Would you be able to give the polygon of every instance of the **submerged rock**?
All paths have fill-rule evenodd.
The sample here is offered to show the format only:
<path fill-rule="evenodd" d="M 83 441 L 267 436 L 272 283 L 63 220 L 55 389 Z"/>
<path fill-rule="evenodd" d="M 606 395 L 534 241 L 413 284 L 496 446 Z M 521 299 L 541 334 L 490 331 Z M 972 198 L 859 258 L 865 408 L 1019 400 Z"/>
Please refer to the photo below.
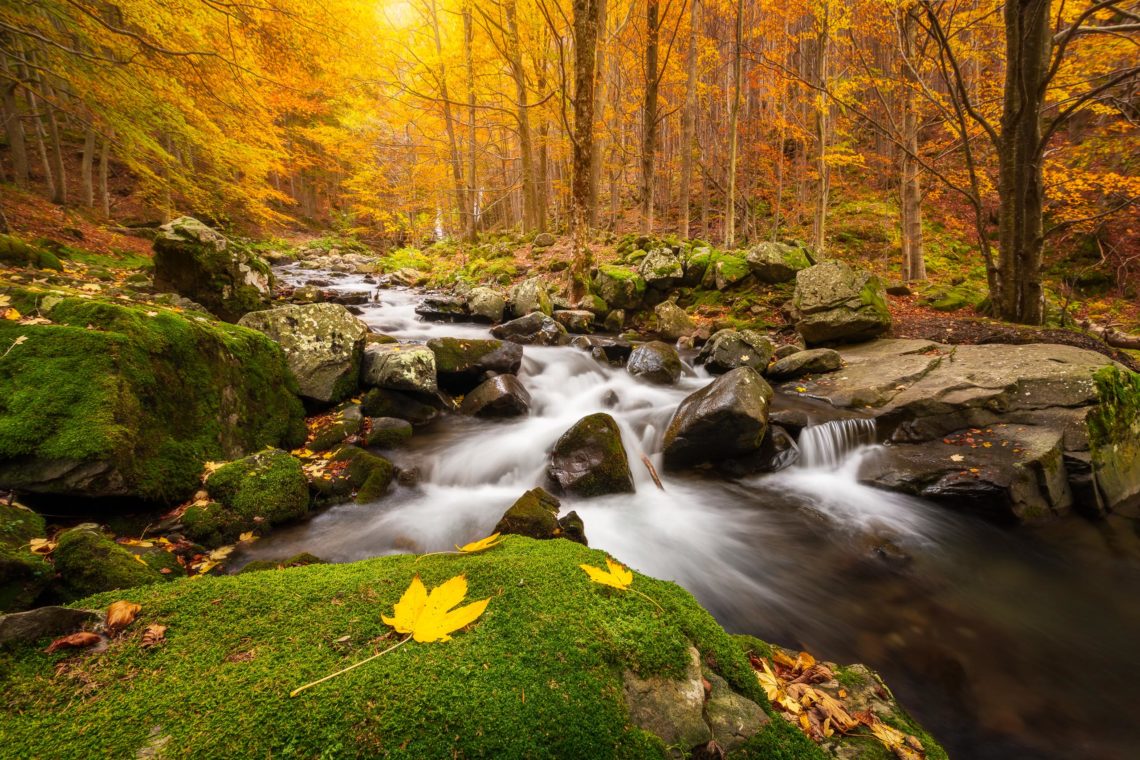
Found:
<path fill-rule="evenodd" d="M 842 262 L 828 261 L 797 272 L 793 306 L 796 329 L 808 345 L 857 342 L 871 339 L 887 331 L 891 325 L 891 319 L 882 282 L 874 275 L 864 270 L 857 270 Z"/>
<path fill-rule="evenodd" d="M 766 433 L 770 399 L 773 394 L 771 387 L 751 367 L 739 367 L 723 375 L 704 388 L 695 392 L 682 401 L 666 429 L 664 440 L 664 462 L 666 467 L 674 469 L 745 456 L 759 449 Z"/>
<path fill-rule="evenodd" d="M 767 337 L 753 330 L 739 330 L 725 329 L 714 333 L 695 358 L 697 364 L 704 364 L 710 373 L 721 374 L 739 367 L 750 367 L 760 374 L 764 374 L 774 351 L 772 343 Z"/>
<path fill-rule="evenodd" d="M 319 402 L 334 403 L 350 396 L 357 390 L 362 356 L 368 331 L 367 326 L 341 306 L 334 304 L 312 304 L 287 306 L 246 314 L 238 324 L 267 335 L 283 348 L 290 368 L 296 377 L 303 396 Z"/>
<path fill-rule="evenodd" d="M 531 397 L 515 375 L 501 375 L 487 380 L 465 396 L 459 410 L 463 414 L 481 417 L 511 417 L 525 415 L 529 412 Z"/>
<path fill-rule="evenodd" d="M 569 335 L 563 326 L 548 316 L 540 312 L 534 312 L 495 327 L 491 331 L 494 337 L 525 345 L 564 345 L 570 342 Z"/>
<path fill-rule="evenodd" d="M 174 292 L 201 304 L 225 321 L 235 322 L 246 313 L 265 308 L 269 303 L 273 281 L 269 266 L 254 254 L 234 246 L 221 234 L 193 217 L 180 217 L 160 227 L 154 242 L 154 288 L 161 292 Z"/>
<path fill-rule="evenodd" d="M 591 336 L 577 336 L 571 340 L 571 346 L 590 352 L 593 357 L 601 362 L 616 365 L 624 364 L 630 356 L 633 350 L 633 345 L 628 341 L 621 338 L 614 338 Z"/>
<path fill-rule="evenodd" d="M 565 492 L 586 497 L 618 493 L 633 493 L 635 489 L 620 431 L 613 417 L 604 413 L 596 413 L 581 419 L 558 439 L 552 451 L 549 475 Z"/>
<path fill-rule="evenodd" d="M 670 346 L 659 341 L 653 341 L 639 346 L 632 351 L 626 366 L 630 375 L 642 378 L 651 383 L 659 385 L 673 385 L 679 380 L 682 372 L 681 360 L 676 350 Z"/>
<path fill-rule="evenodd" d="M 560 500 L 542 488 L 534 488 L 522 495 L 504 514 L 492 531 L 506 535 L 520 535 L 539 540 L 562 538 L 582 544 L 587 545 L 583 524 L 576 512 L 572 511 L 559 520 L 557 516 L 561 506 Z"/>
<path fill-rule="evenodd" d="M 412 344 L 370 344 L 365 348 L 362 371 L 362 381 L 365 386 L 394 390 L 433 394 L 438 391 L 435 354 L 429 347 Z"/>

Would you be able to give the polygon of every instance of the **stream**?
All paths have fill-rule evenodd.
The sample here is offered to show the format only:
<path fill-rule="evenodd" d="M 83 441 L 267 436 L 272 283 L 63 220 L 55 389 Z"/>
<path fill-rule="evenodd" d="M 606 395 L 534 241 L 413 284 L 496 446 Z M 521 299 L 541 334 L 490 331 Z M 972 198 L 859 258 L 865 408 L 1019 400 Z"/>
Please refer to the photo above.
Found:
<path fill-rule="evenodd" d="M 690 591 L 730 632 L 747 633 L 841 663 L 863 662 L 879 672 L 903 705 L 957 758 L 1133 758 L 1140 739 L 1136 691 L 1140 683 L 1140 543 L 1137 526 L 1122 520 L 1095 524 L 1076 517 L 1034 530 L 1001 528 L 917 499 L 862 486 L 855 478 L 861 462 L 878 453 L 868 421 L 833 422 L 810 427 L 800 436 L 801 463 L 778 473 L 732 481 L 660 470 L 662 431 L 682 398 L 711 381 L 703 369 L 688 366 L 677 387 L 649 386 L 573 347 L 526 347 L 520 378 L 533 400 L 530 416 L 501 422 L 446 415 L 416 432 L 408 447 L 389 454 L 395 463 L 420 470 L 419 486 L 395 488 L 378 503 L 338 505 L 299 525 L 278 531 L 244 550 L 239 560 L 280 559 L 305 550 L 329 561 L 344 562 L 386 554 L 443 550 L 488 534 L 506 509 L 527 489 L 544 484 L 548 450 L 559 436 L 584 415 L 605 410 L 618 420 L 638 492 L 585 500 L 563 497 L 563 513 L 573 508 L 582 517 L 590 546 L 603 549 L 642 573 L 675 581 Z M 360 316 L 373 330 L 414 342 L 438 336 L 490 337 L 485 326 L 424 322 L 413 313 L 418 297 L 413 291 L 381 290 Z M 351 292 L 373 289 L 357 275 L 336 278 L 333 288 Z M 657 490 L 640 457 L 647 453 L 661 472 L 664 490 Z M 285 269 L 282 278 L 298 283 L 321 273 Z"/>

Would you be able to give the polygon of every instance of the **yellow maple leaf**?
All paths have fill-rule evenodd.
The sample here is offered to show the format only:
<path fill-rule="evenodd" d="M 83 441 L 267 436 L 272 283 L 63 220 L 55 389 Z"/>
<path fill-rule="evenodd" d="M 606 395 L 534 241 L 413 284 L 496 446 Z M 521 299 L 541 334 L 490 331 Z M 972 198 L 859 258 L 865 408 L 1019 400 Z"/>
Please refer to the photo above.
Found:
<path fill-rule="evenodd" d="M 462 546 L 456 545 L 456 550 L 461 553 L 470 554 L 480 552 L 498 545 L 504 540 L 498 531 L 486 537 L 473 542 L 468 543 Z"/>
<path fill-rule="evenodd" d="M 3 313 L 3 319 L 11 321 L 16 321 L 21 318 L 21 314 L 17 309 L 13 308 L 7 308 Z"/>
<path fill-rule="evenodd" d="M 452 639 L 449 634 L 468 625 L 481 615 L 489 602 L 489 598 L 473 602 L 462 607 L 456 607 L 467 594 L 467 581 L 463 575 L 455 576 L 428 593 L 417 574 L 399 601 L 394 605 L 392 617 L 382 616 L 382 620 L 400 633 L 411 635 L 414 640 L 421 643 L 444 642 Z"/>
<path fill-rule="evenodd" d="M 579 566 L 587 573 L 592 582 L 623 590 L 628 589 L 632 583 L 633 579 L 632 572 L 620 564 L 606 557 L 607 570 L 583 564 Z"/>
<path fill-rule="evenodd" d="M 30 551 L 37 554 L 46 555 L 51 553 L 56 548 L 56 542 L 46 538 L 32 538 L 29 543 Z"/>

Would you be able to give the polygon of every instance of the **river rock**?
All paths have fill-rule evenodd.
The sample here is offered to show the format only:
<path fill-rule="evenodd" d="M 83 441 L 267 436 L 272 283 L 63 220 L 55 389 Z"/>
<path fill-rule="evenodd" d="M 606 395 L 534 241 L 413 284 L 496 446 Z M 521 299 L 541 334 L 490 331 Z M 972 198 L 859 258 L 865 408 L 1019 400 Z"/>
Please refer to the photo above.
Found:
<path fill-rule="evenodd" d="M 399 448 L 412 438 L 413 431 L 411 423 L 402 419 L 390 417 L 374 417 L 368 419 L 367 431 L 363 438 L 366 446 L 374 448 L 387 449 Z"/>
<path fill-rule="evenodd" d="M 463 414 L 481 417 L 509 417 L 525 415 L 529 412 L 531 397 L 516 376 L 507 374 L 490 378 L 465 396 L 459 410 Z"/>
<path fill-rule="evenodd" d="M 542 488 L 535 488 L 523 494 L 504 514 L 492 531 L 504 535 L 513 534 L 541 540 L 557 538 L 564 538 L 584 545 L 588 544 L 584 531 L 583 523 L 577 513 L 572 511 L 559 520 L 557 516 L 561 506 L 560 500 Z"/>
<path fill-rule="evenodd" d="M 565 327 L 568 332 L 575 334 L 587 334 L 591 332 L 594 315 L 591 311 L 585 310 L 575 310 L 566 309 L 564 310 L 554 310 L 553 317 L 557 322 Z"/>
<path fill-rule="evenodd" d="M 372 388 L 361 399 L 361 409 L 364 415 L 371 417 L 394 417 L 408 421 L 414 426 L 426 425 L 436 419 L 439 413 L 437 408 L 403 392 L 379 388 Z"/>
<path fill-rule="evenodd" d="M 537 311 L 549 317 L 552 312 L 552 303 L 544 283 L 538 278 L 530 278 L 516 285 L 510 292 L 509 305 L 512 314 L 517 317 L 528 315 Z"/>
<path fill-rule="evenodd" d="M 611 309 L 638 309 L 642 304 L 646 288 L 646 283 L 643 277 L 635 270 L 613 265 L 602 265 L 598 269 L 594 279 L 594 289 Z"/>
<path fill-rule="evenodd" d="M 364 419 L 359 405 L 353 404 L 346 404 L 336 410 L 331 414 L 320 418 L 316 425 L 311 427 L 309 438 L 306 442 L 305 447 L 314 452 L 323 452 L 337 447 L 348 438 L 359 433 L 364 426 Z"/>
<path fill-rule="evenodd" d="M 705 716 L 712 733 L 712 739 L 724 752 L 729 753 L 739 749 L 753 736 L 768 725 L 770 719 L 759 704 L 735 692 L 725 680 L 712 671 L 702 669 L 704 679 L 709 684 L 708 695 L 705 705 Z"/>
<path fill-rule="evenodd" d="M 882 282 L 875 275 L 863 270 L 857 270 L 842 262 L 828 261 L 800 271 L 796 276 L 796 287 L 792 302 L 796 329 L 808 345 L 861 342 L 873 338 L 887 331 L 891 325 L 891 319 Z"/>
<path fill-rule="evenodd" d="M 793 344 L 783 344 L 776 347 L 772 358 L 777 361 L 785 358 L 805 349 L 801 346 Z"/>
<path fill-rule="evenodd" d="M 465 321 L 469 315 L 468 300 L 459 296 L 431 295 L 423 298 L 415 308 L 415 313 L 425 320 L 430 321 L 452 322 Z"/>
<path fill-rule="evenodd" d="M 711 249 L 705 245 L 694 249 L 683 257 L 684 274 L 682 284 L 689 287 L 694 287 L 700 285 L 707 270 L 712 257 Z"/>
<path fill-rule="evenodd" d="M 684 270 L 681 260 L 668 248 L 658 247 L 650 250 L 639 266 L 638 271 L 648 286 L 664 290 L 681 281 L 684 275 Z"/>
<path fill-rule="evenodd" d="M 658 335 L 667 340 L 676 340 L 682 337 L 690 335 L 697 330 L 697 326 L 685 311 L 673 301 L 664 301 L 656 306 L 654 310 L 657 324 L 656 330 Z"/>
<path fill-rule="evenodd" d="M 614 309 L 605 316 L 603 326 L 606 331 L 613 333 L 619 333 L 623 330 L 625 321 L 626 314 L 624 309 Z"/>
<path fill-rule="evenodd" d="M 702 676 L 699 650 L 690 646 L 685 671 L 681 678 L 650 677 L 644 678 L 629 670 L 624 673 L 624 694 L 632 724 L 659 737 L 665 745 L 680 748 L 685 756 L 694 748 L 706 745 L 713 739 L 712 731 L 705 721 L 705 690 Z"/>
<path fill-rule="evenodd" d="M 633 344 L 624 339 L 595 336 L 575 336 L 571 341 L 571 345 L 582 350 L 587 351 L 599 362 L 620 366 L 627 361 L 633 350 Z"/>
<path fill-rule="evenodd" d="M 256 330 L 270 337 L 282 347 L 290 368 L 297 379 L 302 395 L 317 402 L 334 403 L 350 396 L 357 390 L 362 357 L 368 328 L 342 306 L 334 304 L 310 304 L 285 306 L 246 314 L 238 325 Z"/>
<path fill-rule="evenodd" d="M 775 362 L 767 369 L 766 376 L 775 380 L 784 380 L 798 377 L 802 375 L 832 372 L 839 369 L 842 363 L 842 358 L 837 351 L 827 348 L 820 348 L 801 351 L 797 351 Z"/>
<path fill-rule="evenodd" d="M 651 383 L 659 385 L 673 385 L 680 379 L 682 368 L 681 361 L 677 352 L 674 348 L 660 341 L 653 341 L 641 345 L 633 350 L 626 365 L 628 372 L 633 376 L 642 378 Z"/>
<path fill-rule="evenodd" d="M 552 451 L 549 475 L 564 491 L 579 496 L 587 497 L 618 493 L 633 493 L 635 489 L 626 451 L 621 439 L 621 433 L 613 417 L 604 413 L 596 413 L 581 419 L 558 439 Z"/>
<path fill-rule="evenodd" d="M 570 342 L 569 335 L 564 327 L 550 317 L 540 312 L 534 312 L 492 328 L 492 335 L 497 338 L 525 345 L 564 345 Z"/>
<path fill-rule="evenodd" d="M 160 227 L 154 242 L 154 288 L 161 292 L 174 292 L 201 304 L 225 321 L 236 322 L 243 314 L 267 307 L 272 290 L 273 279 L 269 266 L 257 256 L 230 244 L 225 236 L 193 217 L 180 217 Z"/>
<path fill-rule="evenodd" d="M 524 349 L 518 343 L 493 339 L 448 338 L 431 338 L 426 345 L 435 355 L 436 370 L 439 383 L 450 391 L 464 393 L 474 388 L 490 374 L 517 374 L 521 367 Z"/>
<path fill-rule="evenodd" d="M 769 405 L 774 391 L 751 367 L 738 367 L 719 377 L 710 384 L 692 394 L 682 401 L 666 429 L 664 440 L 664 462 L 666 467 L 675 469 L 744 456 L 756 451 L 761 447 L 767 428 Z"/>
<path fill-rule="evenodd" d="M 506 300 L 500 292 L 488 287 L 475 287 L 467 294 L 468 307 L 472 321 L 487 323 L 497 323 L 502 321 L 506 304 Z"/>
<path fill-rule="evenodd" d="M 131 497 L 98 504 L 101 514 L 127 507 L 132 499 L 171 504 L 196 491 L 203 462 L 234 458 L 270 445 L 298 446 L 304 439 L 303 408 L 282 349 L 265 335 L 228 324 L 158 308 L 134 307 L 107 300 L 36 296 L 48 324 L 24 324 L 0 319 L 0 340 L 9 350 L 0 378 L 0 489 L 93 498 Z M 15 299 L 22 291 L 8 289 Z"/>
<path fill-rule="evenodd" d="M 145 563 L 136 560 L 136 556 L 97 531 L 96 526 L 81 526 L 66 531 L 58 538 L 56 547 L 52 554 L 55 570 L 60 579 L 59 593 L 67 599 L 79 599 L 97 593 L 163 582 L 168 579 Z"/>
<path fill-rule="evenodd" d="M 749 367 L 762 374 L 766 371 L 774 350 L 772 343 L 767 337 L 753 330 L 739 330 L 725 329 L 714 333 L 695 358 L 697 364 L 705 364 L 710 373 L 720 374 L 742 366 Z"/>
<path fill-rule="evenodd" d="M 762 282 L 773 284 L 793 281 L 798 272 L 812 265 L 805 250 L 797 246 L 778 242 L 765 242 L 753 247 L 745 257 L 753 275 Z"/>
<path fill-rule="evenodd" d="M 426 346 L 411 344 L 370 344 L 365 348 L 362 372 L 362 381 L 365 386 L 430 394 L 434 394 L 438 390 L 435 353 Z"/>
<path fill-rule="evenodd" d="M 952 431 L 944 439 L 916 444 L 893 444 L 864 464 L 859 474 L 860 481 L 881 487 L 905 492 L 945 504 L 954 509 L 974 512 L 999 521 L 1039 522 L 1067 513 L 1072 505 L 1072 497 L 1063 460 L 1063 435 L 1059 430 L 1029 425 L 999 424 L 990 427 Z"/>

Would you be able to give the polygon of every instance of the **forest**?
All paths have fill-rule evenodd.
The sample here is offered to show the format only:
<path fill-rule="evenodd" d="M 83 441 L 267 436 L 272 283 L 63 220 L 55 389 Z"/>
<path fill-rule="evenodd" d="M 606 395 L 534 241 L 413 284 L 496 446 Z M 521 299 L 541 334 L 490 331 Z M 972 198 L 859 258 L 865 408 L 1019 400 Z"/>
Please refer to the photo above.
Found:
<path fill-rule="evenodd" d="M 1134 758 L 1140 727 L 1128 719 L 1140 668 L 1140 114 L 1140 1 L 1125 0 L 0 0 L 0 758 L 473 758 L 1042 760 Z"/>

